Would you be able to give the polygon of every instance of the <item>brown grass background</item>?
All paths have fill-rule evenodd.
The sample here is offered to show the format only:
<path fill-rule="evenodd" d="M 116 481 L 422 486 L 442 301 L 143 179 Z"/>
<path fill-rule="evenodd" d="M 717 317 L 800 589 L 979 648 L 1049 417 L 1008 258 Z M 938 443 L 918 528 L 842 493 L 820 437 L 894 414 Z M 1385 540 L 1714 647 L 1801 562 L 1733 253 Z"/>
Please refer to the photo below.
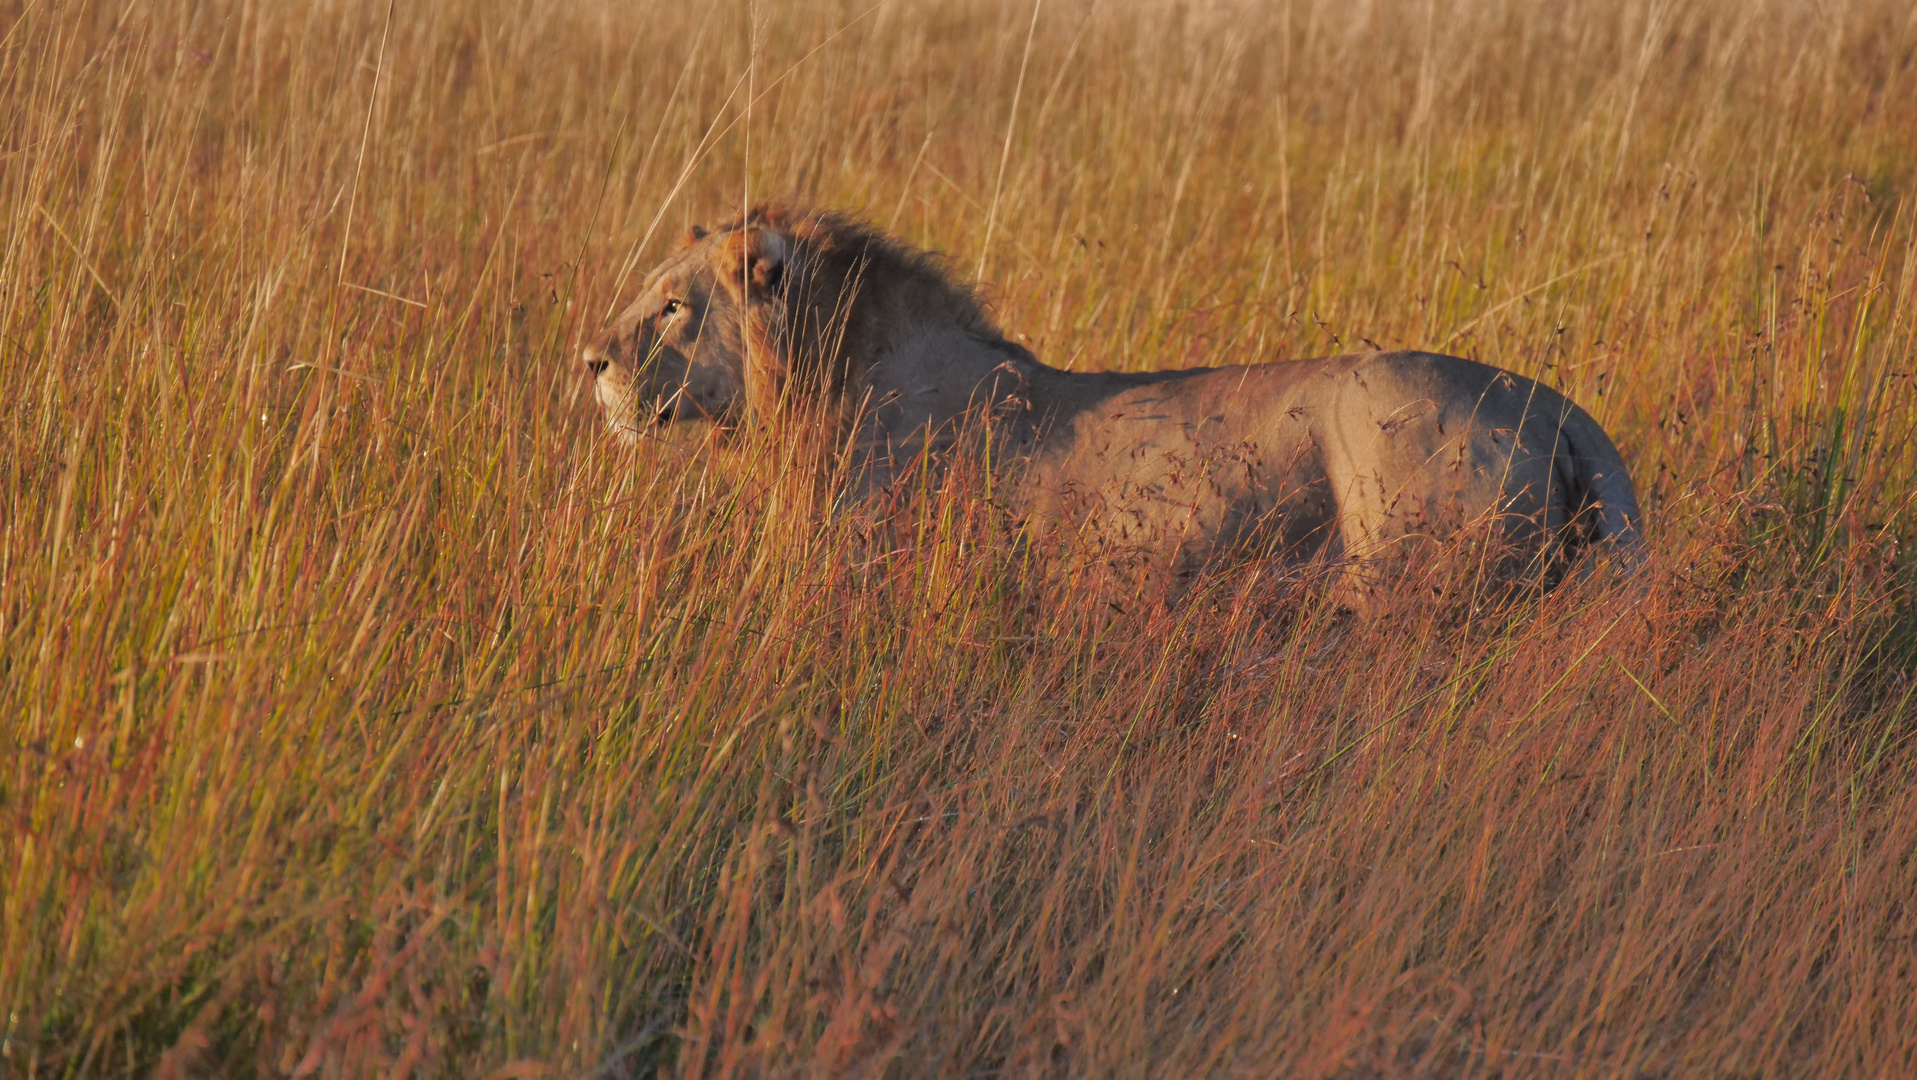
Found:
<path fill-rule="evenodd" d="M 1917 13 L 1897 0 L 1393 0 L 669 3 L 0 1 L 0 1076 L 1907 1077 L 1917 1073 L 1917 758 L 1909 576 L 1917 331 Z M 984 277 L 1002 323 L 1055 365 L 1140 369 L 1412 345 L 1479 357 L 1563 387 L 1615 433 L 1648 507 L 1652 558 L 1636 583 L 1583 582 L 1506 611 L 1408 601 L 1365 621 L 1339 616 L 1283 566 L 1230 566 L 1172 611 L 1125 605 L 1008 549 L 962 489 L 927 495 L 891 530 L 852 510 L 822 519 L 776 497 L 777 458 L 691 429 L 628 451 L 600 432 L 575 351 L 682 232 L 769 195 L 852 209 Z"/>

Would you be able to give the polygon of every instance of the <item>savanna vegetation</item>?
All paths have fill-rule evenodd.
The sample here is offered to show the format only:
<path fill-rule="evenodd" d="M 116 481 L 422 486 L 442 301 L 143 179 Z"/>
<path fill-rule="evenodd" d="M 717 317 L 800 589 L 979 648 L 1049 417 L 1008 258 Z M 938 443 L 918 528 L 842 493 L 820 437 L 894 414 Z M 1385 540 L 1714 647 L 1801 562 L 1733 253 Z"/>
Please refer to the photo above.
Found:
<path fill-rule="evenodd" d="M 0 1076 L 1893 1077 L 1917 1075 L 1917 722 L 1909 539 L 1917 487 L 1917 13 L 1902 0 L 1189 0 L 807 0 L 715 3 L 0 0 Z M 983 280 L 1001 323 L 1054 365 L 1130 370 L 1420 346 L 1484 359 L 1562 387 L 1615 434 L 1649 514 L 1645 569 L 1490 608 L 1410 593 L 1363 619 L 1338 611 L 1304 569 L 1221 566 L 1175 606 L 1149 604 L 1004 540 L 984 501 L 957 479 L 901 502 L 827 512 L 791 497 L 780 441 L 689 426 L 625 449 L 602 431 L 576 352 L 685 230 L 771 196 L 854 210 Z"/>

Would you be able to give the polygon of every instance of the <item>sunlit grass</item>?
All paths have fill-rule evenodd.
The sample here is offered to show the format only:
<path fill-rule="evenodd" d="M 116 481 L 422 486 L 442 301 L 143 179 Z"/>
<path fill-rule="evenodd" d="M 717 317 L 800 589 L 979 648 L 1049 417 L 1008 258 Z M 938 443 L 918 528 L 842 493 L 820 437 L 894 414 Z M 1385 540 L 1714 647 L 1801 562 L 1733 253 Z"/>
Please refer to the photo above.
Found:
<path fill-rule="evenodd" d="M 699 5 L 0 4 L 0 1075 L 1388 1075 L 1902 1076 L 1912 1074 L 1917 805 L 1907 574 L 1913 483 L 1917 26 L 1900 3 L 1393 2 L 1145 5 L 934 2 Z M 1477 357 L 1559 385 L 1613 432 L 1646 500 L 1652 557 L 1636 582 L 1586 581 L 1497 613 L 1410 599 L 1355 620 L 1284 566 L 1224 566 L 1172 611 L 1132 603 L 1091 567 L 1016 551 L 963 482 L 901 507 L 820 514 L 781 466 L 787 447 L 687 428 L 628 451 L 601 431 L 575 351 L 684 232 L 768 196 L 852 209 L 984 276 L 1000 323 L 1057 366 L 1139 369 L 1417 346 Z"/>

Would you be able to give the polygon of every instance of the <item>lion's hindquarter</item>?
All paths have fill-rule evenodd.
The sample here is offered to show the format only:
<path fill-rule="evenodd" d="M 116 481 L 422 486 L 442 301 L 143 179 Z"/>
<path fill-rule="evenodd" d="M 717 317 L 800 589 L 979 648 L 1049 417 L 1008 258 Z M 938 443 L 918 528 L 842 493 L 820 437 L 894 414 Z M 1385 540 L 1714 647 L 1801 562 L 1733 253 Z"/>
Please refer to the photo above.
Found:
<path fill-rule="evenodd" d="M 1556 392 L 1529 379 L 1459 358 L 1416 353 L 1383 353 L 1327 369 L 1320 377 L 1326 385 L 1315 406 L 1314 437 L 1323 448 L 1339 506 L 1341 531 L 1348 553 L 1371 559 L 1407 554 L 1463 536 L 1493 540 L 1503 551 L 1503 561 L 1554 572 L 1561 560 L 1561 544 L 1583 498 L 1579 458 L 1563 430 L 1576 407 Z"/>
<path fill-rule="evenodd" d="M 1571 525 L 1596 494 L 1611 496 L 1591 530 L 1600 534 L 1634 526 L 1636 506 L 1615 450 L 1590 418 L 1561 395 L 1529 379 L 1459 358 L 1417 353 L 1382 353 L 1163 374 L 1148 382 L 1124 376 L 1077 376 L 1075 385 L 1058 387 L 1054 419 L 1035 451 L 1025 490 L 1037 517 L 1071 523 L 1081 535 L 1192 565 L 1222 551 L 1375 560 L 1439 545 L 1463 533 L 1493 539 L 1518 563 L 1554 572 Z"/>

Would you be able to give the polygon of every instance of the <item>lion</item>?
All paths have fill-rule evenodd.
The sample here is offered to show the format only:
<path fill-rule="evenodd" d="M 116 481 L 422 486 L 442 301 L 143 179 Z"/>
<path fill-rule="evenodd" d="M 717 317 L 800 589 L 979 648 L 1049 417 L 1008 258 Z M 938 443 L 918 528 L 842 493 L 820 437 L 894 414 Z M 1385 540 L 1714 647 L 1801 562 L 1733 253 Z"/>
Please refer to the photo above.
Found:
<path fill-rule="evenodd" d="M 1466 359 L 1417 351 L 1379 351 L 1234 366 L 1141 372 L 1072 372 L 1047 366 L 997 328 L 974 289 L 955 282 L 941 261 L 842 214 L 767 206 L 713 230 L 699 229 L 648 277 L 640 296 L 583 355 L 608 425 L 627 442 L 668 421 L 704 417 L 726 425 L 790 423 L 828 432 L 879 483 L 922 455 L 989 454 L 994 491 L 1027 532 L 1061 532 L 1109 550 L 1125 549 L 1184 576 L 1227 552 L 1372 568 L 1470 536 L 1493 542 L 1502 568 L 1550 583 L 1586 554 L 1633 564 L 1641 544 L 1639 507 L 1624 463 L 1608 435 L 1581 407 L 1531 378 Z"/>

